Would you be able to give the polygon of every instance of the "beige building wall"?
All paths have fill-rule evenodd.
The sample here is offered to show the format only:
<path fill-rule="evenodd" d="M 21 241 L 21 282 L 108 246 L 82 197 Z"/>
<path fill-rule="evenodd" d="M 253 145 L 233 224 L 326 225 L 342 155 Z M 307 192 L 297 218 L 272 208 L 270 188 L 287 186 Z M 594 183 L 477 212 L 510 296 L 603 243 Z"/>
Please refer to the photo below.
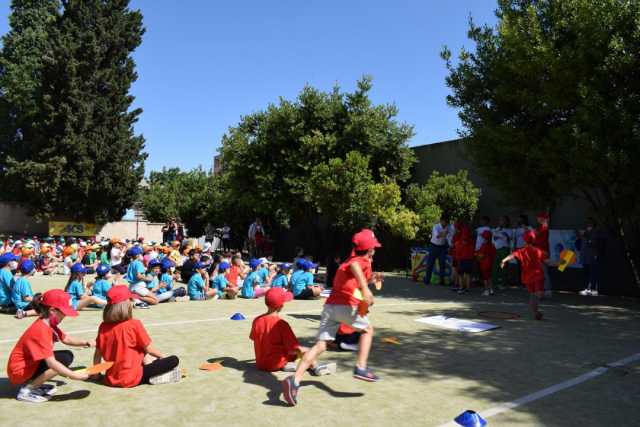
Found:
<path fill-rule="evenodd" d="M 99 236 L 104 237 L 115 237 L 132 239 L 142 237 L 144 237 L 146 242 L 151 241 L 162 242 L 162 232 L 161 230 L 164 224 L 160 223 L 152 223 L 140 220 L 121 220 L 123 221 L 109 223 L 105 224 L 99 231 Z"/>

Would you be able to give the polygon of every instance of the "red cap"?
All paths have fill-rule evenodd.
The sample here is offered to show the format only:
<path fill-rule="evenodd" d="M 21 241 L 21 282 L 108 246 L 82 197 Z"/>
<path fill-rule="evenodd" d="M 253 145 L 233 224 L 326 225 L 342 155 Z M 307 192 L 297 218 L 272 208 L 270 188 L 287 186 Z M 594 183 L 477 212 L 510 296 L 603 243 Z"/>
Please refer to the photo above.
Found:
<path fill-rule="evenodd" d="M 78 312 L 73 308 L 70 295 L 61 289 L 51 289 L 53 290 L 46 291 L 43 295 L 41 302 L 42 305 L 47 306 L 51 308 L 55 308 L 59 310 L 64 314 L 68 316 L 75 317 L 78 315 Z"/>
<path fill-rule="evenodd" d="M 126 285 L 116 285 L 111 288 L 107 293 L 107 304 L 117 304 L 128 300 L 132 298 L 133 296 Z"/>
<path fill-rule="evenodd" d="M 291 301 L 293 298 L 293 294 L 284 290 L 283 288 L 273 287 L 265 294 L 265 301 L 266 305 L 270 308 L 277 309 L 283 306 L 285 302 Z"/>
<path fill-rule="evenodd" d="M 484 239 L 489 240 L 492 236 L 492 235 L 491 231 L 487 230 L 484 230 L 481 235 Z"/>
<path fill-rule="evenodd" d="M 352 241 L 355 250 L 359 251 L 382 247 L 376 238 L 372 230 L 364 229 L 357 233 L 353 236 Z"/>
<path fill-rule="evenodd" d="M 531 244 L 535 241 L 535 232 L 532 230 L 527 230 L 523 235 L 523 239 L 526 243 Z"/>
<path fill-rule="evenodd" d="M 549 214 L 546 212 L 539 212 L 536 217 L 537 218 L 541 218 L 547 220 L 549 219 Z"/>

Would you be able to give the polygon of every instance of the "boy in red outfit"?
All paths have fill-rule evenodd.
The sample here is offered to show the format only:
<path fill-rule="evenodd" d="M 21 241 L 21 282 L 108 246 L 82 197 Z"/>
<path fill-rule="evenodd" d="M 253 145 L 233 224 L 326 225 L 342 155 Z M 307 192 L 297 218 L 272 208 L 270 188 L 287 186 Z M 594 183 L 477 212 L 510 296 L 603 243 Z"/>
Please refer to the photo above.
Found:
<path fill-rule="evenodd" d="M 484 230 L 481 235 L 483 242 L 480 248 L 476 253 L 479 263 L 481 279 L 483 280 L 484 288 L 483 296 L 494 295 L 493 286 L 491 278 L 493 266 L 496 256 L 496 249 L 492 241 L 492 233 L 488 230 Z"/>
<path fill-rule="evenodd" d="M 454 249 L 458 265 L 457 269 L 460 282 L 460 289 L 458 290 L 458 294 L 464 294 L 470 290 L 471 280 L 471 275 L 473 271 L 473 264 L 475 243 L 469 226 L 465 224 L 461 224 L 459 230 L 459 237 L 456 241 Z"/>
<path fill-rule="evenodd" d="M 300 345 L 289 324 L 284 320 L 280 318 L 279 314 L 286 302 L 290 301 L 293 297 L 292 293 L 286 291 L 282 288 L 275 287 L 268 290 L 265 295 L 265 303 L 269 309 L 266 313 L 253 320 L 250 338 L 254 343 L 254 347 L 257 369 L 269 372 L 283 370 L 290 372 L 294 372 L 296 368 L 296 360 L 299 354 L 305 354 L 309 349 Z M 321 366 L 311 366 L 309 370 L 312 375 L 326 375 L 336 372 L 336 364 L 332 363 Z"/>
<path fill-rule="evenodd" d="M 544 279 L 543 264 L 548 260 L 548 254 L 534 245 L 536 237 L 534 232 L 530 230 L 524 233 L 523 238 L 525 246 L 517 250 L 510 255 L 504 258 L 501 262 L 501 268 L 504 268 L 507 262 L 516 259 L 520 262 L 521 268 L 521 281 L 528 289 L 530 296 L 529 304 L 533 315 L 536 320 L 541 320 L 544 315 L 538 310 L 539 300 L 544 294 Z"/>

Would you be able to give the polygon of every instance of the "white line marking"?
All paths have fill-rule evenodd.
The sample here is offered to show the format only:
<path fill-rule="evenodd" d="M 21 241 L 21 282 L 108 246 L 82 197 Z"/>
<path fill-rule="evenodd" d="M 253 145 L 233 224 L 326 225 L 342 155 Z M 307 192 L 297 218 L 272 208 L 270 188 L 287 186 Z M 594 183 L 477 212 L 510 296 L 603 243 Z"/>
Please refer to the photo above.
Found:
<path fill-rule="evenodd" d="M 598 368 L 579 376 L 551 386 L 520 398 L 510 402 L 502 403 L 496 406 L 479 412 L 482 417 L 486 419 L 511 410 L 518 407 L 538 400 L 558 392 L 575 386 L 604 374 L 612 367 L 620 367 L 640 360 L 640 352 Z M 453 421 L 438 426 L 440 427 L 456 427 L 459 425 Z"/>

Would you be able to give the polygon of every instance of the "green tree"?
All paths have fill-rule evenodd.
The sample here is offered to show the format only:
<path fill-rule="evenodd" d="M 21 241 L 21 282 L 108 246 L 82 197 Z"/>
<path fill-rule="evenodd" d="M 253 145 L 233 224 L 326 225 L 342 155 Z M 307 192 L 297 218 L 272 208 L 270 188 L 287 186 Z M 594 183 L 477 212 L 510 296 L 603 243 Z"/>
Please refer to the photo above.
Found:
<path fill-rule="evenodd" d="M 470 155 L 482 173 L 510 199 L 525 208 L 552 208 L 557 201 L 566 196 L 581 196 L 590 203 L 594 214 L 621 237 L 636 283 L 640 286 L 640 279 L 635 266 L 640 235 L 640 203 L 636 195 L 640 182 L 637 166 L 640 159 L 640 2 L 615 0 L 567 0 L 563 1 L 499 0 L 496 14 L 499 20 L 496 29 L 471 23 L 468 35 L 475 44 L 475 51 L 461 50 L 457 64 L 451 62 L 451 53 L 445 48 L 442 53 L 450 72 L 446 82 L 453 92 L 448 98 L 449 104 L 459 109 L 464 128 L 462 133 Z"/>
<path fill-rule="evenodd" d="M 206 172 L 200 168 L 189 171 L 182 171 L 178 168 L 169 168 L 158 172 L 154 171 L 150 173 L 147 185 L 140 193 L 139 201 L 143 212 L 148 220 L 156 222 L 164 222 L 170 218 L 177 218 L 184 223 L 190 236 L 198 236 L 203 235 L 207 224 L 210 220 L 209 216 L 210 208 L 213 204 L 213 188 L 212 177 Z"/>
<path fill-rule="evenodd" d="M 271 218 L 279 225 L 287 227 L 293 224 L 314 223 L 319 213 L 337 228 L 344 229 L 365 223 L 377 216 L 381 223 L 390 226 L 400 218 L 412 220 L 400 206 L 386 206 L 399 198 L 377 203 L 375 210 L 368 203 L 377 201 L 375 197 L 364 197 L 370 191 L 393 190 L 393 185 L 401 184 L 409 178 L 411 167 L 415 160 L 408 143 L 413 134 L 412 126 L 395 121 L 398 110 L 394 105 L 373 105 L 368 97 L 372 86 L 370 78 L 366 77 L 359 81 L 353 93 L 343 93 L 337 86 L 329 93 L 306 86 L 294 101 L 280 99 L 279 103 L 269 105 L 265 110 L 246 116 L 223 137 L 221 152 L 224 180 L 228 185 L 228 195 L 234 202 L 232 213 L 247 219 L 255 215 Z M 411 234 L 411 226 L 403 228 L 396 224 L 393 229 Z"/>
<path fill-rule="evenodd" d="M 121 218 L 127 208 L 134 204 L 138 186 L 144 174 L 144 137 L 134 135 L 133 126 L 142 111 L 131 107 L 134 99 L 129 93 L 131 85 L 137 78 L 131 53 L 140 45 L 144 31 L 141 12 L 130 10 L 128 0 L 63 0 L 64 12 L 51 27 L 42 60 L 39 90 L 35 97 L 36 110 L 31 134 L 9 147 L 6 167 L 2 172 L 5 188 L 11 190 L 3 195 L 27 207 L 39 217 L 64 217 L 102 222 Z"/>
<path fill-rule="evenodd" d="M 471 219 L 476 213 L 481 192 L 468 178 L 468 173 L 465 169 L 453 174 L 444 174 L 434 171 L 428 180 L 424 185 L 411 184 L 406 191 L 407 205 L 418 214 L 420 227 L 418 235 L 422 240 L 429 240 L 432 226 L 439 220 L 443 213 L 454 219 Z"/>
<path fill-rule="evenodd" d="M 9 17 L 10 30 L 2 39 L 2 50 L 0 54 L 0 175 L 6 168 L 6 158 L 9 152 L 16 150 L 24 141 L 32 139 L 34 123 L 38 112 L 37 100 L 41 92 L 43 58 L 49 46 L 49 36 L 57 21 L 61 4 L 59 0 L 11 0 L 11 13 Z"/>

